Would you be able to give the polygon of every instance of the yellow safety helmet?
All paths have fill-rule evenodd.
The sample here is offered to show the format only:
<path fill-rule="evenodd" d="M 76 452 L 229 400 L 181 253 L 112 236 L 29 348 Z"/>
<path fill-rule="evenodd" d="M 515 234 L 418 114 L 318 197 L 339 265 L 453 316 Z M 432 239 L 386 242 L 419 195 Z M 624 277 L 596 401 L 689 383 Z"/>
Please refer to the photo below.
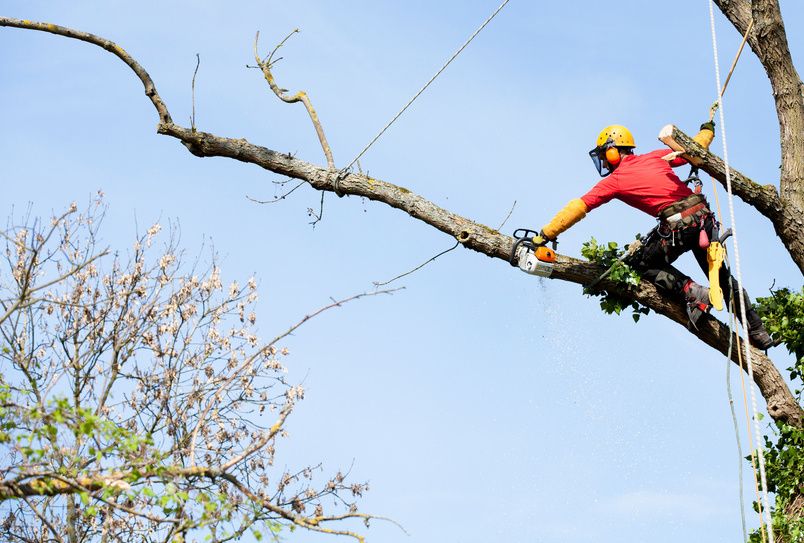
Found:
<path fill-rule="evenodd" d="M 630 131 L 625 127 L 621 125 L 610 125 L 603 129 L 599 134 L 594 148 L 589 153 L 598 172 L 603 177 L 610 174 L 617 166 L 622 159 L 618 148 L 635 148 L 634 139 Z"/>
<path fill-rule="evenodd" d="M 610 125 L 603 129 L 599 134 L 597 138 L 596 145 L 598 147 L 604 147 L 610 138 L 612 141 L 614 147 L 636 147 L 633 136 L 629 130 L 625 126 L 619 125 Z"/>

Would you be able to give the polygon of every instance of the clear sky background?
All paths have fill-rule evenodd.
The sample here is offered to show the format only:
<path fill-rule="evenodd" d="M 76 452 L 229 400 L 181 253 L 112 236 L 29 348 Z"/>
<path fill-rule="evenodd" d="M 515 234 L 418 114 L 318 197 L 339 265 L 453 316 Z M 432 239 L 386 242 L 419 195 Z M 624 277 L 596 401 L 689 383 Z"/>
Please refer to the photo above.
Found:
<path fill-rule="evenodd" d="M 372 484 L 361 509 L 393 518 L 409 529 L 409 538 L 389 523 L 372 523 L 368 541 L 399 542 L 740 541 L 738 492 L 738 458 L 726 394 L 726 360 L 678 326 L 653 314 L 635 325 L 629 316 L 605 316 L 578 285 L 538 279 L 476 253 L 457 249 L 397 284 L 407 288 L 393 296 L 363 299 L 314 320 L 287 341 L 291 380 L 304 382 L 308 394 L 289 421 L 290 438 L 281 443 L 280 467 L 323 463 L 327 473 L 352 465 L 352 478 Z M 261 286 L 259 324 L 266 339 L 329 301 L 368 290 L 453 245 L 450 237 L 381 204 L 327 194 L 323 222 L 311 229 L 306 209 L 318 207 L 319 194 L 305 186 L 279 205 L 257 205 L 245 197 L 269 199 L 280 193 L 273 174 L 228 159 L 194 158 L 175 140 L 155 134 L 157 116 L 134 75 L 118 59 L 94 46 L 36 32 L 0 29 L 0 180 L 5 214 L 30 204 L 42 216 L 103 190 L 110 207 L 102 237 L 111 247 L 128 248 L 136 232 L 157 221 L 178 223 L 188 255 L 212 242 L 222 258 L 225 278 L 242 280 L 256 273 Z M 496 228 L 518 202 L 504 229 L 542 226 L 564 203 L 588 190 L 598 177 L 587 155 L 601 127 L 616 122 L 631 127 L 640 152 L 659 148 L 656 133 L 670 121 L 692 134 L 707 115 L 715 94 L 707 2 L 619 2 L 611 8 L 598 1 L 553 2 L 513 1 L 361 161 L 372 175 L 404 186 L 455 212 Z M 197 128 L 223 136 L 238 137 L 321 164 L 325 161 L 303 107 L 281 103 L 253 69 L 252 44 L 257 29 L 266 49 L 298 27 L 274 73 L 282 87 L 310 92 L 340 167 L 348 162 L 497 6 L 498 0 L 439 1 L 55 2 L 5 0 L 2 14 L 70 26 L 105 36 L 123 46 L 149 71 L 176 121 L 188 126 L 195 53 L 202 57 L 196 85 Z M 732 165 L 759 182 L 776 183 L 779 163 L 778 128 L 769 85 L 760 64 L 747 49 L 730 85 L 725 106 Z M 801 277 L 766 223 L 739 202 L 736 208 L 744 277 L 751 296 L 766 295 L 770 285 L 800 287 Z M 562 236 L 559 252 L 575 256 L 589 237 L 625 243 L 654 226 L 651 217 L 612 201 Z M 804 56 L 804 3 L 782 1 L 790 46 L 801 70 Z M 741 38 L 718 13 L 721 62 L 727 68 Z M 781 369 L 790 364 L 782 348 L 771 351 Z M 321 541 L 319 536 L 296 532 L 290 541 Z M 703 278 L 690 257 L 679 266 Z"/>

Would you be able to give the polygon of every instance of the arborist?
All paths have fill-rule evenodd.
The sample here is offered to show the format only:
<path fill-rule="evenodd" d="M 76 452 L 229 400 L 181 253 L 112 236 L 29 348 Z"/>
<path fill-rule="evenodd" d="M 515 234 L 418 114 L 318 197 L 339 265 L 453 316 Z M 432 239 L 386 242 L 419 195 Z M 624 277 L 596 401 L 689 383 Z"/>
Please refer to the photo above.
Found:
<path fill-rule="evenodd" d="M 640 155 L 634 154 L 635 144 L 631 131 L 620 125 L 611 125 L 601 131 L 589 155 L 603 179 L 584 195 L 571 201 L 547 224 L 533 240 L 537 245 L 555 242 L 558 236 L 583 218 L 588 212 L 615 198 L 656 218 L 660 223 L 647 237 L 629 263 L 656 286 L 685 300 L 692 327 L 702 314 L 711 308 L 709 288 L 695 282 L 671 264 L 686 251 L 691 251 L 704 272 L 708 273 L 707 249 L 710 240 L 717 241 L 719 226 L 703 195 L 692 191 L 672 170 L 688 162 L 665 148 Z M 759 316 L 753 309 L 746 292 L 745 296 L 749 335 L 752 345 L 764 350 L 774 345 Z M 724 287 L 722 296 L 727 304 L 732 295 L 735 304 L 739 303 L 738 285 L 725 265 L 712 275 Z M 714 125 L 711 121 L 701 125 L 700 131 L 693 139 L 707 150 L 714 137 Z"/>

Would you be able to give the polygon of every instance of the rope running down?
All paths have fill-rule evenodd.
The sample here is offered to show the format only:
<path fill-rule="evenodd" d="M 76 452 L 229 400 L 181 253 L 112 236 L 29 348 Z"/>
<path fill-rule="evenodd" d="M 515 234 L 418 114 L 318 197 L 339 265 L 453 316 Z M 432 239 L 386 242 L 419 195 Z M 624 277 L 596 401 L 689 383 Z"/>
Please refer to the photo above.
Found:
<path fill-rule="evenodd" d="M 718 94 L 719 112 L 722 133 L 723 151 L 730 217 L 733 233 L 733 240 L 734 256 L 740 302 L 740 308 L 743 342 L 746 347 L 746 359 L 749 376 L 749 384 L 754 427 L 757 438 L 757 449 L 763 502 L 766 518 L 765 526 L 768 536 L 768 543 L 775 543 L 770 509 L 769 504 L 764 454 L 763 447 L 759 439 L 760 431 L 753 372 L 753 362 L 748 335 L 745 300 L 741 270 L 737 227 L 735 218 L 730 169 L 729 164 L 723 98 L 721 91 L 720 71 L 714 13 L 714 0 L 708 0 L 709 8 L 710 27 L 713 47 L 714 65 L 716 84 L 716 93 Z"/>

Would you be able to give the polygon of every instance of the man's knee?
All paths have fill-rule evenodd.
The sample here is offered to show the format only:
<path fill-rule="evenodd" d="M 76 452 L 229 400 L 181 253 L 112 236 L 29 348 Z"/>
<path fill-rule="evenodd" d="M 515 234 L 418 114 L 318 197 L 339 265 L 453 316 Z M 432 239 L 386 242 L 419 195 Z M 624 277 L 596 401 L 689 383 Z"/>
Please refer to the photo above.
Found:
<path fill-rule="evenodd" d="M 668 291 L 678 293 L 682 291 L 684 285 L 689 278 L 676 269 L 672 268 L 669 269 L 666 268 L 662 269 L 647 269 L 642 272 L 642 276 L 653 283 L 659 288 Z"/>

